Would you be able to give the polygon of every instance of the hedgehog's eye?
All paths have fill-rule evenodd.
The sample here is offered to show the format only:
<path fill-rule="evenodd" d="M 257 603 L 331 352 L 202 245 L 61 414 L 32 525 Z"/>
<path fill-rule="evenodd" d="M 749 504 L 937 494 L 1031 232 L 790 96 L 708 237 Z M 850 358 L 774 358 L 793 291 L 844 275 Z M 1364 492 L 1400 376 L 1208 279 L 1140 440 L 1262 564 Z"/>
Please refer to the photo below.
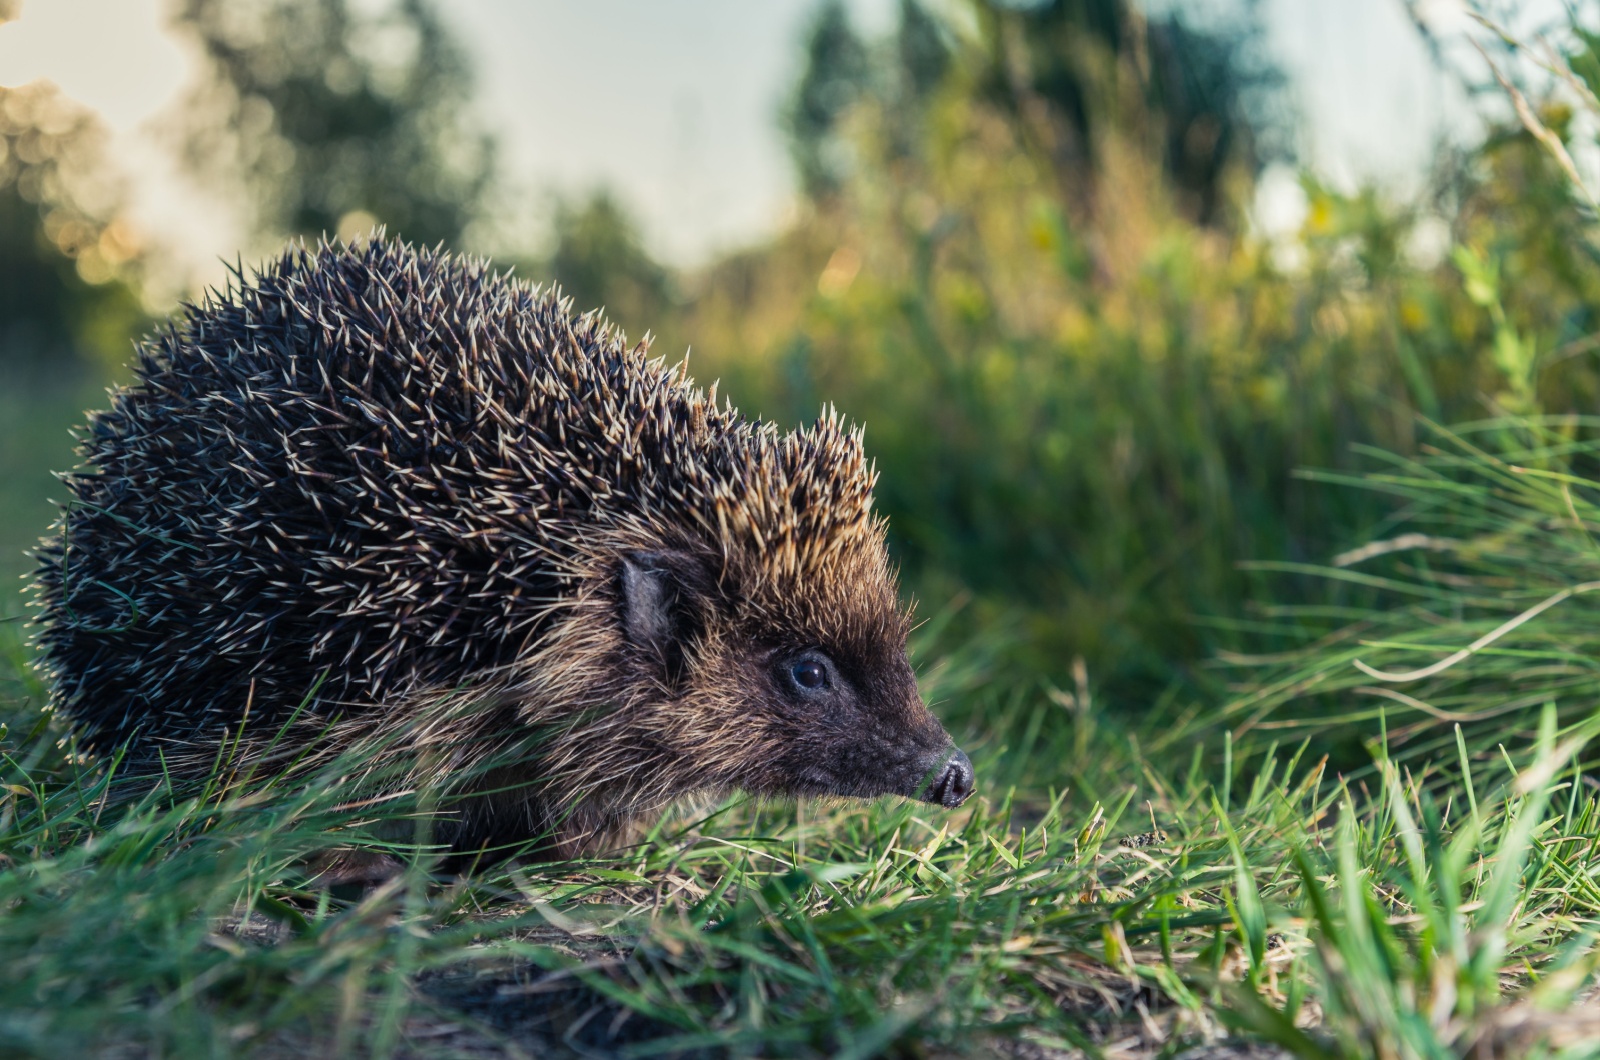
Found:
<path fill-rule="evenodd" d="M 787 674 L 789 680 L 801 693 L 814 693 L 825 689 L 830 682 L 828 662 L 815 653 L 806 653 L 790 663 Z"/>
<path fill-rule="evenodd" d="M 794 681 L 803 688 L 815 690 L 823 687 L 826 683 L 827 677 L 826 672 L 822 665 L 814 660 L 809 659 L 798 663 L 791 670 Z"/>

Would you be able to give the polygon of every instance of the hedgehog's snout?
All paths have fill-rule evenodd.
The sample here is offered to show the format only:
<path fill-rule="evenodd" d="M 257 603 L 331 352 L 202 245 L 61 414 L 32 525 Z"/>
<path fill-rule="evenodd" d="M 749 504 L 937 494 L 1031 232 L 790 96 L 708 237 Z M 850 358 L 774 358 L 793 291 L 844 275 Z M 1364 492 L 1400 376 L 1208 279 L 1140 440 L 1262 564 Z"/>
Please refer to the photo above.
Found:
<path fill-rule="evenodd" d="M 959 807 L 973 792 L 975 785 L 975 775 L 971 761 L 963 751 L 957 749 L 934 777 L 922 796 L 924 801 L 951 809 Z"/>

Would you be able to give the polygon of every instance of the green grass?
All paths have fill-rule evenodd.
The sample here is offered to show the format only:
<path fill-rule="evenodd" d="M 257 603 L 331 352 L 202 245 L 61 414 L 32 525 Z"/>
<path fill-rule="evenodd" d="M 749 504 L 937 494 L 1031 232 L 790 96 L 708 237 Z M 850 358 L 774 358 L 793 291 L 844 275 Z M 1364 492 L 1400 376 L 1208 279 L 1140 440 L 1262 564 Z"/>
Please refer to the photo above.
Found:
<path fill-rule="evenodd" d="M 1398 604 L 1327 633 L 1338 583 L 1324 612 L 1272 617 L 1312 645 L 1272 664 L 1218 721 L 1186 721 L 1178 705 L 1134 723 L 1082 684 L 1069 691 L 998 669 L 1004 644 L 949 641 L 945 622 L 923 628 L 930 695 L 977 763 L 982 796 L 956 814 L 898 801 L 851 805 L 727 803 L 697 817 L 670 816 L 639 846 L 583 863 L 503 865 L 463 878 L 445 875 L 427 845 L 376 838 L 426 830 L 416 805 L 355 803 L 332 777 L 175 799 L 165 792 L 122 792 L 132 805 L 107 805 L 115 770 L 76 756 L 13 645 L 0 810 L 0 1051 L 8 1055 L 493 1055 L 974 1056 L 1027 1048 L 1027 1055 L 1171 1055 L 1214 1039 L 1263 1039 L 1302 1057 L 1596 1054 L 1600 1015 L 1584 1003 L 1599 959 L 1600 800 L 1584 769 L 1597 718 L 1588 686 L 1588 596 L 1556 604 L 1448 670 L 1450 723 L 1382 697 L 1371 720 L 1354 657 L 1388 670 L 1441 658 L 1579 578 L 1594 554 L 1584 500 L 1600 491 L 1581 471 L 1596 447 L 1560 436 L 1569 426 L 1515 421 L 1459 431 L 1424 461 L 1402 461 L 1365 483 L 1410 497 L 1409 533 L 1452 527 L 1459 547 L 1391 575 Z M 408 865 L 396 880 L 364 895 L 311 886 L 306 861 L 322 849 L 380 847 Z M 1269 721 L 1315 694 L 1319 719 L 1305 743 L 1274 745 Z M 1366 758 L 1340 776 L 1318 752 L 1329 730 L 1366 734 Z"/>
<path fill-rule="evenodd" d="M 562 1040 L 632 1056 L 694 1051 L 769 1056 L 988 1054 L 1002 1038 L 1089 1049 L 1132 1036 L 1151 1054 L 1235 1028 L 1275 1039 L 1305 1056 L 1442 1056 L 1549 1021 L 1557 1034 L 1572 1020 L 1546 1014 L 1586 982 L 1597 958 L 1584 928 L 1596 907 L 1600 805 L 1575 778 L 1551 716 L 1536 754 L 1476 773 L 1471 804 L 1385 762 L 1369 792 L 1275 752 L 1235 763 L 1245 783 L 1229 796 L 1196 774 L 1175 783 L 1148 769 L 1136 785 L 1109 776 L 1140 777 L 1132 751 L 1093 746 L 1110 803 L 1081 794 L 994 790 L 970 812 L 948 815 L 902 804 L 822 809 L 730 804 L 706 818 L 670 823 L 642 846 L 599 862 L 490 871 L 470 881 L 439 878 L 420 854 L 403 877 L 365 897 L 335 896 L 305 886 L 302 858 L 333 843 L 361 843 L 362 826 L 328 788 L 101 813 L 98 783 L 77 779 L 64 761 L 8 762 L 2 821 L 0 1047 L 9 1055 L 84 1055 L 125 1042 L 169 1056 L 270 1055 L 309 1045 L 336 1055 L 458 1055 L 473 1043 L 536 1054 Z M 985 779 L 1006 775 L 1009 751 L 985 741 L 978 760 Z M 1017 715 L 1024 728 L 1052 724 L 1042 700 Z M 1066 732 L 1031 753 L 1064 755 L 1073 737 Z"/>

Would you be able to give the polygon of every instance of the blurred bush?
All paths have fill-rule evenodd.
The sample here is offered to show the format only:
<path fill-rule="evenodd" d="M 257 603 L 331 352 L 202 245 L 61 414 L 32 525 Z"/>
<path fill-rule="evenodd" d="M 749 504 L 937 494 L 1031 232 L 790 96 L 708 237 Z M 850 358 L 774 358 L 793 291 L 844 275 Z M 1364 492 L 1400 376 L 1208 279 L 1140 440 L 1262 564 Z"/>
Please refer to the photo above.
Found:
<path fill-rule="evenodd" d="M 1347 196 L 1306 177 L 1307 216 L 1297 237 L 1279 246 L 1251 233 L 1247 211 L 1274 122 L 1273 74 L 1252 57 L 1251 31 L 1145 20 L 1131 4 L 1055 2 L 1021 7 L 977 0 L 971 24 L 944 23 L 907 1 L 897 35 L 882 42 L 857 41 L 836 4 L 818 15 L 788 122 L 809 207 L 803 221 L 772 243 L 720 261 L 688 285 L 683 309 L 659 327 L 670 351 L 694 342 L 698 377 L 721 377 L 737 402 L 789 422 L 809 419 L 826 400 L 865 422 L 897 553 L 930 611 L 969 591 L 968 628 L 1004 625 L 1019 635 L 1019 661 L 1065 681 L 1075 658 L 1126 707 L 1172 691 L 1221 693 L 1199 664 L 1218 649 L 1279 647 L 1284 626 L 1252 618 L 1252 608 L 1272 600 L 1352 607 L 1362 594 L 1241 569 L 1240 560 L 1263 557 L 1324 561 L 1392 513 L 1384 497 L 1302 482 L 1297 468 L 1357 469 L 1362 445 L 1412 451 L 1420 415 L 1445 421 L 1537 406 L 1553 412 L 1594 407 L 1595 260 L 1570 239 L 1573 198 L 1559 171 L 1521 130 L 1501 129 L 1472 157 L 1442 162 L 1431 202 L 1394 204 L 1372 189 Z M 1442 243 L 1472 248 L 1451 260 Z"/>

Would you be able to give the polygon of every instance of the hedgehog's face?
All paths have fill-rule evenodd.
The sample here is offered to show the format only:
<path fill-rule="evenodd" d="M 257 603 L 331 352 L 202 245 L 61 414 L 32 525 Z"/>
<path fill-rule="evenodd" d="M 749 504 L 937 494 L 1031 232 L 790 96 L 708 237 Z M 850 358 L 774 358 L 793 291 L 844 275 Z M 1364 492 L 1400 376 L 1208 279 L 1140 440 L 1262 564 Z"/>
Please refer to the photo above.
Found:
<path fill-rule="evenodd" d="M 669 711 L 686 753 L 704 767 L 706 786 L 733 786 L 768 795 L 907 796 L 954 808 L 973 791 L 973 767 L 922 702 L 906 653 L 904 626 L 887 573 L 828 587 L 805 586 L 808 607 L 784 606 L 782 588 L 767 587 L 762 601 L 750 601 L 708 572 L 704 564 L 675 553 L 634 553 L 623 560 L 619 593 L 626 639 L 648 658 L 643 670 L 664 685 L 673 708 Z"/>
<path fill-rule="evenodd" d="M 808 636 L 801 634 L 788 644 L 754 652 L 745 665 L 752 704 L 784 738 L 766 781 L 776 794 L 870 796 L 897 794 L 955 808 L 973 791 L 973 767 L 922 702 L 900 637 L 886 637 L 876 643 L 853 637 Z"/>

